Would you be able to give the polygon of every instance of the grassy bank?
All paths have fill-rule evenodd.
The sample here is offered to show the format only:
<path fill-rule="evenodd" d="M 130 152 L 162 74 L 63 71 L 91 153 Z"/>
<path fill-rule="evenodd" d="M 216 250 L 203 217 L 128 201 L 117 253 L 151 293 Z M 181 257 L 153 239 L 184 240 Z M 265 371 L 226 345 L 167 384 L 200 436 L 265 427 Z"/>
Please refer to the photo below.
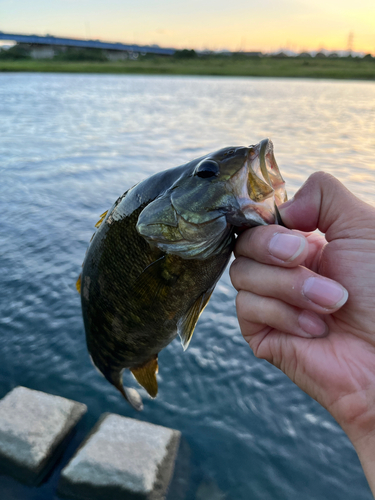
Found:
<path fill-rule="evenodd" d="M 375 80 L 375 59 L 339 58 L 335 59 L 327 58 L 274 58 L 270 57 L 254 58 L 248 58 L 244 56 L 209 56 L 189 59 L 165 58 L 158 57 L 114 62 L 86 62 L 47 60 L 33 60 L 29 59 L 17 60 L 0 60 L 0 72 L 49 72 L 82 73 L 133 74 L 156 74 L 246 76 L 320 78 L 347 79 Z"/>

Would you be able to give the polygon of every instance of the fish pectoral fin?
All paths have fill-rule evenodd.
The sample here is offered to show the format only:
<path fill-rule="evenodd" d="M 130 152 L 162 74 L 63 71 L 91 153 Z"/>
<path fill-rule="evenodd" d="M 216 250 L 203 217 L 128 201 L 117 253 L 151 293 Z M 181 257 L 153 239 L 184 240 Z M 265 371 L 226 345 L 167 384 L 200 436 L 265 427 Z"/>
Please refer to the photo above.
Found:
<path fill-rule="evenodd" d="M 188 312 L 178 323 L 178 333 L 180 337 L 183 348 L 185 351 L 188 347 L 190 342 L 197 322 L 200 316 L 207 304 L 213 292 L 213 288 L 212 288 L 200 295 Z"/>
<path fill-rule="evenodd" d="M 157 355 L 155 357 L 143 365 L 137 368 L 134 368 L 130 370 L 140 385 L 144 387 L 148 393 L 152 398 L 156 397 L 158 390 L 158 386 L 156 376 L 157 371 L 158 373 L 158 364 Z"/>
<path fill-rule="evenodd" d="M 162 256 L 144 269 L 133 285 L 134 295 L 142 305 L 152 304 L 156 301 L 165 300 L 170 292 L 170 288 L 175 284 L 179 275 L 169 271 L 169 268 L 166 256 Z"/>
<path fill-rule="evenodd" d="M 81 274 L 80 274 L 76 283 L 76 288 L 79 294 L 81 293 Z"/>
<path fill-rule="evenodd" d="M 100 219 L 99 220 L 95 225 L 96 228 L 99 228 L 106 216 L 108 212 L 108 209 L 107 211 L 100 215 Z"/>
<path fill-rule="evenodd" d="M 152 303 L 160 297 L 164 295 L 165 282 L 162 278 L 165 256 L 162 256 L 144 269 L 135 282 L 133 287 L 135 296 L 143 303 Z"/>

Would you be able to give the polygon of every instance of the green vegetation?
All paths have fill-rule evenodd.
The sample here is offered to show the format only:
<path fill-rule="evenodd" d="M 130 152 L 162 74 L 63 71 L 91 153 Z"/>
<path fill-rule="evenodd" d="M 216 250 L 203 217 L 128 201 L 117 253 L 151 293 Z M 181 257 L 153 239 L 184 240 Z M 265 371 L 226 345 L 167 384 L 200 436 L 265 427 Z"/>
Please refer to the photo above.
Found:
<path fill-rule="evenodd" d="M 198 55 L 195 50 L 191 49 L 192 50 L 186 49 L 182 49 L 184 50 L 179 50 L 175 52 L 174 57 L 174 58 L 181 59 L 189 59 L 198 57 Z"/>
<path fill-rule="evenodd" d="M 0 50 L 0 60 L 6 60 L 8 61 L 24 59 L 30 59 L 30 55 L 29 50 L 22 46 L 18 45 L 14 45 L 14 46 L 10 48 L 7 50 Z"/>
<path fill-rule="evenodd" d="M 90 62 L 106 62 L 107 58 L 105 54 L 102 50 L 98 49 L 76 48 L 74 47 L 70 47 L 65 50 L 55 55 L 53 61 L 68 61 L 81 62 L 85 61 Z"/>
<path fill-rule="evenodd" d="M 78 50 L 66 57 L 58 56 L 54 59 L 37 60 L 17 58 L 12 59 L 0 57 L 0 71 L 55 72 L 84 73 L 142 74 L 206 75 L 229 76 L 289 77 L 314 78 L 352 79 L 375 80 L 375 58 L 368 56 L 363 58 L 351 57 L 341 58 L 337 57 L 272 57 L 268 56 L 260 57 L 249 57 L 244 54 L 197 56 L 194 51 L 180 51 L 173 57 L 164 57 L 148 55 L 140 56 L 136 60 L 130 59 L 123 61 L 103 61 L 101 54 L 94 54 L 91 60 L 86 60 Z"/>

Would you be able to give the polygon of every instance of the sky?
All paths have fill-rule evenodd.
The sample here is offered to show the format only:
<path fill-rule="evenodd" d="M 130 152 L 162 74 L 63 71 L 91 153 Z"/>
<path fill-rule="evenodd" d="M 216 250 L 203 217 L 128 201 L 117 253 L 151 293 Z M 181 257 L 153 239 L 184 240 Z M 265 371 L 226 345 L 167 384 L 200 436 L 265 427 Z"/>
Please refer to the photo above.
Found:
<path fill-rule="evenodd" d="M 157 44 L 163 47 L 241 51 L 258 51 L 269 52 L 281 49 L 289 49 L 297 52 L 311 50 L 347 50 L 350 32 L 353 51 L 375 54 L 375 0 L 184 0 L 0 0 L 0 31 L 12 33 L 62 36 L 67 37 L 97 39 L 144 45 Z"/>

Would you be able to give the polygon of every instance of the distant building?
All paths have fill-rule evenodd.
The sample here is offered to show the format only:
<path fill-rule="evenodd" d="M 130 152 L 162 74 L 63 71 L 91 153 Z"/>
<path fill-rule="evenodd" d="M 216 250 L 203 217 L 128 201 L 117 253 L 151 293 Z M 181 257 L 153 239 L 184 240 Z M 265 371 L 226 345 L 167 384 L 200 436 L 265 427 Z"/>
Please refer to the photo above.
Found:
<path fill-rule="evenodd" d="M 30 56 L 35 59 L 52 59 L 55 55 L 56 49 L 52 47 L 46 46 L 42 46 L 34 45 L 36 46 L 25 44 L 18 44 L 26 47 L 24 48 L 29 48 L 30 50 Z"/>

